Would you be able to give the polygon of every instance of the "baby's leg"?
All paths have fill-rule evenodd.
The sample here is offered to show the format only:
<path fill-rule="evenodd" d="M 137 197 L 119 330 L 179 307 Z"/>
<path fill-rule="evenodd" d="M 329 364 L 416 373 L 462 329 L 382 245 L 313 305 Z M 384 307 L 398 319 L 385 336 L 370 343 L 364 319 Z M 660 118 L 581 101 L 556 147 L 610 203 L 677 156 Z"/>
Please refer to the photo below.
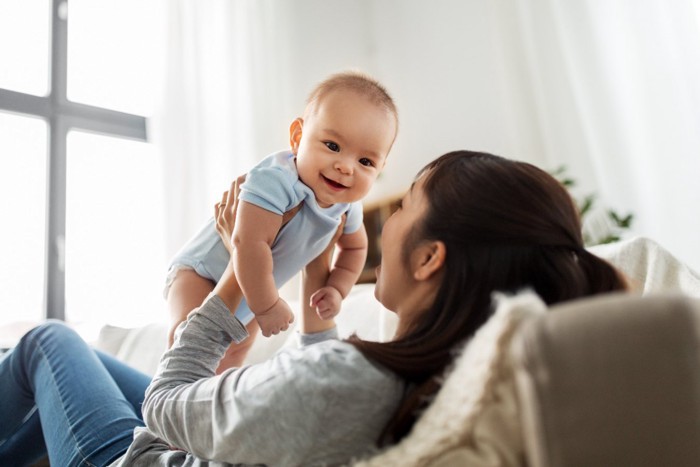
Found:
<path fill-rule="evenodd" d="M 192 269 L 183 268 L 178 270 L 175 276 L 170 283 L 167 292 L 168 311 L 170 320 L 170 324 L 168 338 L 168 348 L 172 345 L 174 337 L 174 333 L 179 324 L 186 319 L 187 315 L 194 309 L 200 306 L 208 295 L 214 289 L 214 282 L 199 275 Z"/>
<path fill-rule="evenodd" d="M 180 323 L 185 320 L 188 314 L 195 308 L 200 306 L 214 287 L 214 282 L 199 275 L 192 269 L 179 269 L 170 285 L 167 295 L 168 306 L 171 326 L 169 330 L 168 345 L 172 345 L 175 330 Z M 238 344 L 232 343 L 222 359 L 217 371 L 219 373 L 228 368 L 241 366 L 257 334 L 258 329 L 256 320 L 252 320 L 247 327 L 250 337 Z"/>

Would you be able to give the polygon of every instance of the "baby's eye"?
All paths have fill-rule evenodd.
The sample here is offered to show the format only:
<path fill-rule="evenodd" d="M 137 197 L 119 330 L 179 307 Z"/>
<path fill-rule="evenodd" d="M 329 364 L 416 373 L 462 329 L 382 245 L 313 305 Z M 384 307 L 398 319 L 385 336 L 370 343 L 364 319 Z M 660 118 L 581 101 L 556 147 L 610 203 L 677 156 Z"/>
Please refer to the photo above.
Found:
<path fill-rule="evenodd" d="M 394 204 L 394 206 L 396 210 L 400 210 L 402 207 L 402 199 L 398 199 Z"/>
<path fill-rule="evenodd" d="M 370 159 L 366 158 L 361 158 L 359 161 L 360 164 L 364 166 L 370 167 L 374 165 L 372 161 Z"/>
<path fill-rule="evenodd" d="M 340 150 L 340 149 L 339 145 L 333 142 L 328 141 L 323 143 L 332 151 L 335 152 L 339 152 Z"/>

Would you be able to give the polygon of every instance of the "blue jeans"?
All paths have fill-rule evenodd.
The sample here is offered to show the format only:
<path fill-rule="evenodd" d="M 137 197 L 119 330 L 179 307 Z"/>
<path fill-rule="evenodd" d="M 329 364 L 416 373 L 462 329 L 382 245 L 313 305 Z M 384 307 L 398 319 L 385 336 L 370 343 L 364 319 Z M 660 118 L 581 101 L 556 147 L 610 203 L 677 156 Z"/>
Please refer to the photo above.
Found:
<path fill-rule="evenodd" d="M 132 440 L 134 428 L 143 424 L 140 408 L 150 377 L 133 369 L 105 354 L 94 350 L 75 332 L 60 322 L 51 321 L 31 330 L 21 340 L 0 362 L 0 465 L 16 466 L 29 464 L 48 452 L 51 465 L 62 466 L 82 465 L 95 466 L 107 465 L 125 452 Z"/>

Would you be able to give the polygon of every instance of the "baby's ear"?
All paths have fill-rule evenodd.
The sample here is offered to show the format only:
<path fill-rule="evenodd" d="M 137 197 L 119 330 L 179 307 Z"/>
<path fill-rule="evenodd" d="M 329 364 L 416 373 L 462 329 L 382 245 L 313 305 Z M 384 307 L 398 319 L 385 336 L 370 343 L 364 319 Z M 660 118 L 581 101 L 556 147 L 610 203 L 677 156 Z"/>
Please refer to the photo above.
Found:
<path fill-rule="evenodd" d="M 292 122 L 290 126 L 290 146 L 292 153 L 296 155 L 298 150 L 302 135 L 303 120 L 300 116 Z"/>

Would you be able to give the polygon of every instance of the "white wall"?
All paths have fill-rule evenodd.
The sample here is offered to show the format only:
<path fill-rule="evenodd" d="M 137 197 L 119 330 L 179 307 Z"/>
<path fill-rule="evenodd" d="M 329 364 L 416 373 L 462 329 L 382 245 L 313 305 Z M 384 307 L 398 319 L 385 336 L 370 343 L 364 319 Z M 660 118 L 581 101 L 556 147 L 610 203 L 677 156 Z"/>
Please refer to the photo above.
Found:
<path fill-rule="evenodd" d="M 368 201 L 404 191 L 421 166 L 447 151 L 457 149 L 481 150 L 534 163 L 549 171 L 566 164 L 569 175 L 578 180 L 578 194 L 597 193 L 599 206 L 635 213 L 634 233 L 652 237 L 696 269 L 700 269 L 700 248 L 696 239 L 700 230 L 700 216 L 693 214 L 700 197 L 695 179 L 700 171 L 700 113 L 692 103 L 700 105 L 700 90 L 693 80 L 700 77 L 698 47 L 683 43 L 683 37 L 700 38 L 698 20 L 689 1 L 671 5 L 651 0 L 636 5 L 617 1 L 607 3 L 583 2 L 444 0 L 304 0 L 284 12 L 289 59 L 303 66 L 290 66 L 288 111 L 300 105 L 315 82 L 332 72 L 351 67 L 363 68 L 384 83 L 396 99 L 400 114 L 400 133 L 383 175 L 368 197 Z M 684 77 L 685 65 L 691 73 Z"/>
<path fill-rule="evenodd" d="M 635 215 L 634 233 L 655 239 L 693 267 L 700 270 L 700 217 L 693 212 L 700 203 L 700 189 L 695 181 L 700 170 L 700 15 L 697 0 L 582 1 L 518 0 L 259 0 L 247 3 L 257 14 L 238 20 L 252 31 L 253 49 L 247 80 L 264 80 L 249 97 L 254 106 L 249 132 L 253 137 L 249 146 L 257 159 L 286 145 L 288 124 L 303 111 L 305 98 L 315 84 L 332 72 L 358 67 L 382 81 L 395 98 L 400 116 L 399 136 L 382 176 L 368 197 L 368 201 L 405 191 L 419 168 L 445 152 L 457 149 L 481 150 L 533 163 L 549 171 L 563 164 L 579 183 L 579 194 L 598 193 L 600 204 Z M 214 161 L 220 186 L 227 176 L 225 161 Z M 239 100 L 222 101 L 225 108 L 235 108 Z M 208 194 L 205 212 L 210 212 L 212 196 Z M 230 159 L 231 151 L 222 151 L 221 159 Z M 233 77 L 245 68 L 230 68 Z"/>
<path fill-rule="evenodd" d="M 514 109 L 504 70 L 505 60 L 500 28 L 494 16 L 498 13 L 490 2 L 449 0 L 433 2 L 409 0 L 306 0 L 294 2 L 274 2 L 269 14 L 277 46 L 284 50 L 280 55 L 284 63 L 279 67 L 283 91 L 276 91 L 282 96 L 280 108 L 270 109 L 259 136 L 269 152 L 286 143 L 285 134 L 288 123 L 302 111 L 305 98 L 315 84 L 331 73 L 350 68 L 357 68 L 370 73 L 385 84 L 396 100 L 400 116 L 399 136 L 383 175 L 368 197 L 369 201 L 405 190 L 418 170 L 429 161 L 450 150 L 461 149 L 483 150 L 541 164 L 545 163 L 537 137 L 522 129 L 530 124 L 519 120 L 519 116 L 532 113 L 521 108 Z M 521 98 L 518 107 L 527 104 Z"/>

